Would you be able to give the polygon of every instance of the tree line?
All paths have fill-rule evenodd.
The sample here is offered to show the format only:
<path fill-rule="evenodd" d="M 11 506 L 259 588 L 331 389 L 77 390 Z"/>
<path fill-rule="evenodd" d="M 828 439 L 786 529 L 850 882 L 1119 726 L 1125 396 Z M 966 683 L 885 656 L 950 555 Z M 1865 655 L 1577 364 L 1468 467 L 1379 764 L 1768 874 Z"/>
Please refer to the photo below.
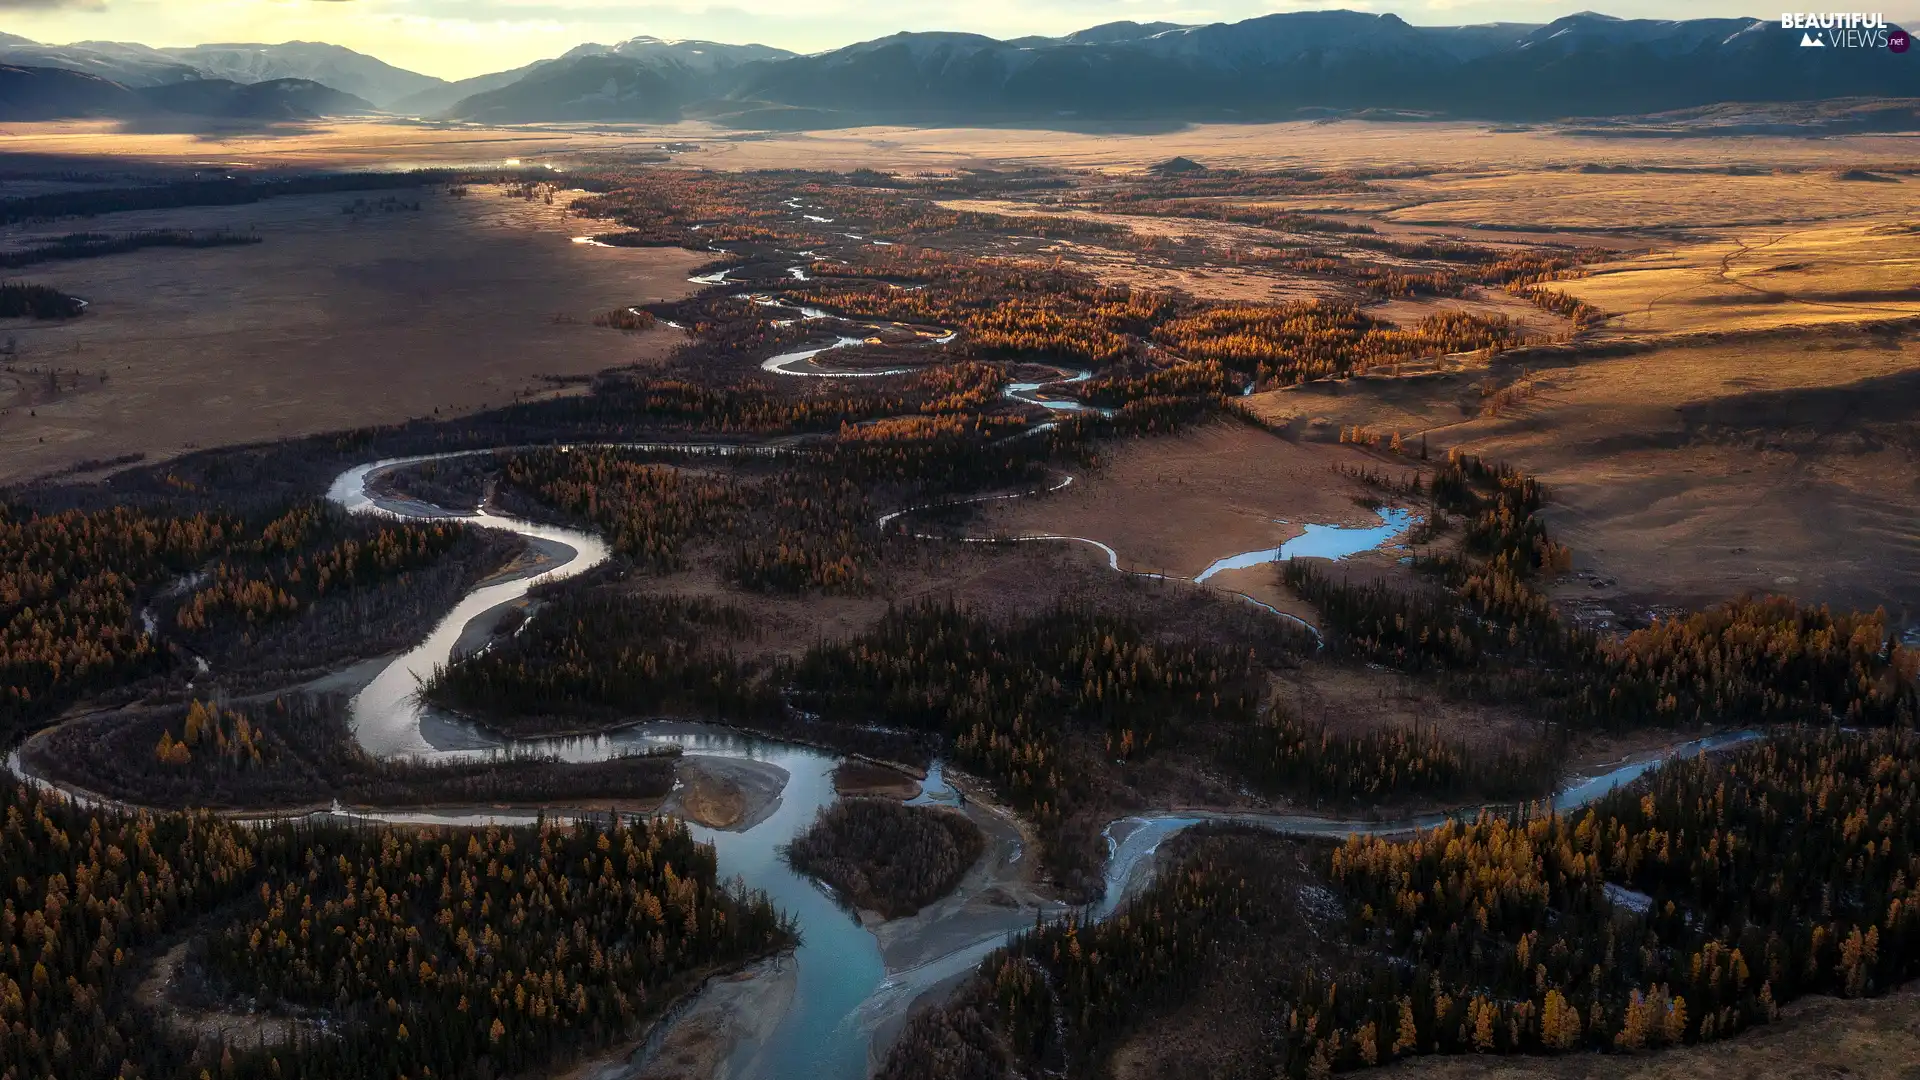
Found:
<path fill-rule="evenodd" d="M 953 764 L 988 781 L 1000 799 L 1035 823 L 1041 836 L 1043 863 L 1064 892 L 1097 898 L 1104 852 L 1084 828 L 1086 811 L 1102 807 L 1108 783 L 1100 762 L 1136 763 L 1181 746 L 1206 756 L 1220 734 L 1250 728 L 1258 711 L 1260 668 L 1246 649 L 1206 643 L 1156 641 L 1130 620 L 1072 607 L 1006 620 L 989 619 L 942 601 L 891 610 L 872 630 L 852 641 L 816 646 L 784 674 L 793 706 L 840 724 L 886 726 L 942 736 Z"/>
<path fill-rule="evenodd" d="M 1097 898 L 1105 855 L 1097 830 L 1138 770 L 1158 761 L 1202 762 L 1259 789 L 1344 800 L 1365 797 L 1360 771 L 1390 750 L 1403 775 L 1375 794 L 1443 794 L 1475 784 L 1495 789 L 1495 777 L 1460 764 L 1459 750 L 1435 738 L 1376 744 L 1343 760 L 1301 741 L 1299 730 L 1262 712 L 1259 690 L 1268 670 L 1311 645 L 1276 628 L 1253 648 L 1195 640 L 1163 640 L 1134 619 L 1068 606 L 1025 617 L 991 617 L 936 600 L 891 610 L 872 630 L 850 640 L 818 643 L 796 659 L 746 659 L 753 626 L 743 610 L 702 600 L 570 587 L 552 589 L 531 621 L 517 633 L 436 673 L 424 692 L 433 700 L 519 735 L 667 716 L 709 719 L 891 760 L 924 764 L 939 745 L 953 765 L 981 778 L 1040 831 L 1042 863 L 1065 892 Z M 1531 772 L 1504 781 L 1513 786 L 1534 778 L 1541 767 L 1529 761 Z"/>
<path fill-rule="evenodd" d="M 15 506 L 0 512 L 0 549 L 7 557 L 0 584 L 0 729 L 14 737 L 85 693 L 115 692 L 185 661 L 171 646 L 177 641 L 228 666 L 256 673 L 297 670 L 400 644 L 441 615 L 440 603 L 504 563 L 511 542 L 454 526 L 385 524 L 353 519 L 315 503 L 304 502 L 253 523 L 224 512 L 171 513 L 119 508 L 41 514 Z"/>
<path fill-rule="evenodd" d="M 592 719 L 615 723 L 651 716 L 676 715 L 751 723 L 779 710 L 779 699 L 733 651 L 733 645 L 754 636 L 753 620 L 739 607 L 674 596 L 641 597 L 603 588 L 553 590 L 543 597 L 538 611 L 509 638 L 436 671 L 422 690 L 427 699 L 484 720 L 489 726 L 524 736 L 573 729 Z"/>
<path fill-rule="evenodd" d="M 85 305 L 77 299 L 51 286 L 30 283 L 0 282 L 0 318 L 29 317 L 40 320 L 69 319 L 79 317 L 85 311 Z"/>
<path fill-rule="evenodd" d="M 99 257 L 130 252 L 152 247 L 201 248 L 250 245 L 262 242 L 263 238 L 255 234 L 216 230 L 203 231 L 160 229 L 114 234 L 84 232 L 67 234 L 47 243 L 21 249 L 0 253 L 0 268 L 18 268 L 45 262 Z"/>
<path fill-rule="evenodd" d="M 124 508 L 93 512 L 71 511 L 44 516 L 10 510 L 0 513 L 0 549 L 6 556 L 0 576 L 0 722 L 9 738 L 17 737 L 31 724 L 52 715 L 83 692 L 105 690 L 166 668 L 169 656 L 135 619 L 140 593 L 201 564 L 243 528 L 239 522 L 224 516 L 161 517 Z"/>
<path fill-rule="evenodd" d="M 230 703 L 195 698 L 186 704 L 145 707 L 72 719 L 23 748 L 23 758 L 38 774 L 138 805 L 176 809 L 281 810 L 342 805 L 389 808 L 439 805 L 571 807 L 585 802 L 618 801 L 644 806 L 665 799 L 675 779 L 674 754 L 633 754 L 593 763 L 568 763 L 533 755 L 440 763 L 372 759 L 361 749 L 349 725 L 348 702 L 338 695 L 289 694 L 266 700 Z"/>
<path fill-rule="evenodd" d="M 334 823 L 248 827 L 197 814 L 114 814 L 85 810 L 0 776 L 0 856 L 11 877 L 0 889 L 0 1076 L 90 1078 L 429 1076 L 479 1079 L 564 1063 L 628 1037 L 710 971 L 788 946 L 793 933 L 762 895 L 732 895 L 717 884 L 713 853 L 673 820 L 620 819 L 506 829 L 368 828 Z M 191 933 L 186 970 L 217 1003 L 245 1000 L 298 1017 L 289 1040 L 250 1050 L 175 1032 L 137 1002 L 136 991 L 164 941 Z"/>
<path fill-rule="evenodd" d="M 211 180 L 181 180 L 135 187 L 100 188 L 0 199 L 0 226 L 68 217 L 198 206 L 244 205 L 282 196 L 363 192 L 430 187 L 455 181 L 486 182 L 517 173 L 499 171 L 461 172 L 442 170 L 421 170 L 408 172 L 316 174 L 275 179 L 258 179 L 244 175 Z"/>

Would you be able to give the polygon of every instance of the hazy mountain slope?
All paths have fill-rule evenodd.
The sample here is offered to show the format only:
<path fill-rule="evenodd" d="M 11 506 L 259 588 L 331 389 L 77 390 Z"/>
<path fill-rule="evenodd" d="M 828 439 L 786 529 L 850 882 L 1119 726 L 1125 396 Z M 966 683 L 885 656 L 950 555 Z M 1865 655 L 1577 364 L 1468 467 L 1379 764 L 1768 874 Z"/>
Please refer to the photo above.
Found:
<path fill-rule="evenodd" d="M 436 117 L 445 113 L 463 99 L 512 85 L 537 69 L 555 61 L 541 60 L 522 67 L 506 71 L 491 73 L 442 84 L 393 101 L 386 106 L 388 110 L 398 115 L 421 117 Z"/>
<path fill-rule="evenodd" d="M 33 121 L 88 116 L 115 115 L 140 106 L 137 98 L 125 87 L 97 76 L 61 68 L 0 65 L 0 121 Z"/>
<path fill-rule="evenodd" d="M 20 38 L 0 41 L 0 63 L 32 67 L 55 68 L 86 73 L 131 87 L 153 86 L 203 77 L 203 71 L 144 46 L 89 42 L 63 46 L 42 45 Z"/>
<path fill-rule="evenodd" d="M 381 106 L 446 84 L 444 80 L 402 69 L 366 55 L 336 45 L 297 41 L 280 44 L 211 44 L 159 50 L 216 78 L 252 83 L 289 78 L 313 80 Z"/>
<path fill-rule="evenodd" d="M 569 51 L 562 59 L 569 59 L 584 55 L 615 55 L 657 62 L 691 72 L 710 73 L 724 71 L 747 63 L 788 59 L 799 55 L 788 50 L 757 44 L 737 45 L 693 39 L 664 39 L 643 35 L 609 46 L 586 44 Z"/>
<path fill-rule="evenodd" d="M 193 79 L 135 90 L 93 75 L 64 69 L 0 65 L 0 121 L 30 121 L 93 117 L 140 119 L 170 114 L 267 121 L 310 119 L 321 116 L 372 112 L 374 107 L 364 100 L 309 80 L 284 79 L 251 84 L 215 79 Z"/>
<path fill-rule="evenodd" d="M 1134 41 L 1170 31 L 1188 29 L 1187 25 L 1167 22 L 1140 23 L 1128 20 L 1107 23 L 1070 33 L 1056 40 L 1077 44 L 1108 44 L 1126 41 Z"/>
<path fill-rule="evenodd" d="M 559 58 L 530 65 L 508 84 L 483 88 L 437 111 L 456 118 L 508 122 L 532 120 L 652 120 L 676 118 L 682 103 L 725 94 L 734 84 L 735 73 L 748 65 L 784 62 L 797 54 L 761 45 L 736 45 L 694 40 L 666 40 L 643 35 L 614 45 L 584 44 Z"/>
<path fill-rule="evenodd" d="M 1449 109 L 1475 115 L 1533 117 L 1628 114 L 1671 110 L 1724 102 L 1809 101 L 1841 97 L 1920 97 L 1920 69 L 1906 57 L 1883 50 L 1801 50 L 1798 36 L 1760 20 L 1712 19 L 1679 21 L 1619 20 L 1587 13 L 1557 20 L 1529 34 L 1516 48 L 1484 55 L 1466 64 L 1452 81 Z"/>
<path fill-rule="evenodd" d="M 548 121 L 670 121 L 678 118 L 683 99 L 681 87 L 643 60 L 613 55 L 590 55 L 541 65 L 511 85 L 464 98 L 446 111 L 452 118 L 491 123 L 514 123 Z"/>
<path fill-rule="evenodd" d="M 334 115 L 364 114 L 378 111 L 368 101 L 309 79 L 283 79 L 252 83 L 241 83 L 220 79 L 206 79 L 138 90 L 138 97 L 156 109 L 192 115 L 259 120 L 298 120 Z"/>
<path fill-rule="evenodd" d="M 224 79 L 240 83 L 258 83 L 290 78 L 311 80 L 377 103 L 387 103 L 447 85 L 443 80 L 401 69 L 355 51 L 324 43 L 292 42 L 276 45 L 246 44 L 216 44 L 177 48 L 155 48 L 137 43 L 106 41 L 84 41 L 61 45 L 43 45 L 10 35 L 0 35 L 0 63 L 72 70 L 99 76 L 136 89 L 204 78 Z"/>

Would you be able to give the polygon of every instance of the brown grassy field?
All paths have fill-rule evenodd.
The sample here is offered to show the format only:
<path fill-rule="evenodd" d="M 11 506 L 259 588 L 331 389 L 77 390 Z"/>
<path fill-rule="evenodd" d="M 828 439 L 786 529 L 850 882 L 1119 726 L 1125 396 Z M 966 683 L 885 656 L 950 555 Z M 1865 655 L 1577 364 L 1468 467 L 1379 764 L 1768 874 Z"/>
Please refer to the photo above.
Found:
<path fill-rule="evenodd" d="M 1722 1042 L 1637 1054 L 1574 1054 L 1557 1057 L 1438 1056 L 1414 1059 L 1354 1074 L 1377 1080 L 1837 1080 L 1913 1080 L 1920 1075 L 1920 984 L 1877 999 L 1863 1000 L 1811 997 L 1786 1005 L 1777 1021 Z M 1225 1075 L 1208 1068 L 1219 1063 L 1229 1069 L 1258 1054 L 1252 1045 L 1259 1037 L 1256 1018 L 1246 1016 L 1248 1032 L 1236 1024 L 1221 1024 L 1215 998 L 1198 994 L 1189 1004 L 1156 1021 L 1114 1053 L 1108 1067 L 1115 1080 L 1186 1080 L 1191 1077 Z"/>
<path fill-rule="evenodd" d="M 736 654 L 759 662 L 797 658 L 819 642 L 852 639 L 871 629 L 891 608 L 945 601 L 1000 618 L 1031 617 L 1060 605 L 1084 605 L 1139 617 L 1172 635 L 1222 641 L 1239 632 L 1232 624 L 1241 607 L 1218 602 L 1216 595 L 1175 582 L 1162 583 L 1112 573 L 1102 554 L 1081 545 L 1058 543 L 982 545 L 927 541 L 918 548 L 888 560 L 871 593 L 862 595 L 779 594 L 749 590 L 724 580 L 714 568 L 705 566 L 660 577 L 636 577 L 628 587 L 636 596 L 700 598 L 742 609 L 753 632 L 729 645 Z"/>
<path fill-rule="evenodd" d="M 9 153 L 73 157 L 109 157 L 174 164 L 400 167 L 605 158 L 656 148 L 664 141 L 692 144 L 682 163 L 722 169 L 870 167 L 914 172 L 973 167 L 1045 166 L 1116 171 L 1137 170 L 1179 154 L 1211 165 L 1253 169 L 1338 168 L 1381 164 L 1450 167 L 1479 173 L 1507 166 L 1568 168 L 1591 164 L 1701 168 L 1723 173 L 1727 167 L 1832 169 L 1912 167 L 1912 140 L 1889 135 L 1800 138 L 1773 136 L 1727 139 L 1597 138 L 1563 134 L 1550 128 L 1506 131 L 1469 123 L 1400 124 L 1358 121 L 1169 125 L 1086 125 L 1077 130 L 1014 127 L 954 128 L 869 127 L 807 132 L 742 132 L 698 122 L 594 128 L 554 124 L 511 128 L 344 120 L 224 131 L 133 133 L 112 122 L 19 123 L 6 126 Z"/>
<path fill-rule="evenodd" d="M 1377 524 L 1377 516 L 1355 503 L 1368 489 L 1334 471 L 1336 466 L 1368 463 L 1360 452 L 1339 447 L 1291 442 L 1250 425 L 1222 421 L 1178 436 L 1122 442 L 1109 449 L 1100 467 L 1062 491 L 1040 498 L 998 503 L 987 515 L 983 531 L 996 535 L 1061 534 L 1099 540 L 1117 550 L 1123 568 L 1192 578 L 1222 557 L 1275 547 L 1300 533 L 1305 522 L 1351 525 Z"/>
<path fill-rule="evenodd" d="M 1725 156 L 1711 169 L 1683 154 L 1660 154 L 1610 141 L 1601 144 L 1620 152 L 1610 158 L 1583 157 L 1582 168 L 1499 168 L 1496 159 L 1482 159 L 1495 167 L 1378 182 L 1398 196 L 1399 204 L 1383 212 L 1386 219 L 1407 224 L 1626 231 L 1717 230 L 1807 222 L 1858 222 L 1867 217 L 1911 210 L 1915 178 L 1887 173 L 1878 181 L 1840 180 L 1836 170 L 1844 159 L 1837 151 L 1827 169 L 1764 140 L 1714 140 Z M 1762 168 L 1732 173 L 1730 168 L 1764 161 Z M 1597 165 L 1609 160 L 1620 164 L 1604 170 Z M 1697 171 L 1664 171 L 1693 165 Z"/>
<path fill-rule="evenodd" d="M 1271 519 L 1345 521 L 1359 514 L 1317 447 L 1345 423 L 1426 433 L 1436 449 L 1457 445 L 1543 473 L 1560 494 L 1554 524 L 1587 575 L 1563 591 L 1598 613 L 1642 604 L 1699 603 L 1760 587 L 1846 603 L 1920 605 L 1920 541 L 1902 508 L 1916 493 L 1908 342 L 1854 334 L 1846 325 L 1920 314 L 1920 234 L 1910 230 L 1915 186 L 1909 140 L 1892 136 L 1715 139 L 1607 138 L 1463 125 L 1341 122 L 1082 130 L 870 128 L 798 133 L 741 133 L 704 125 L 508 128 L 345 122 L 225 133 L 125 134 L 105 124 L 12 125 L 8 150 L 48 160 L 103 156 L 129 162 L 355 167 L 622 160 L 675 141 L 677 164 L 721 168 L 884 168 L 916 174 L 1033 165 L 1125 174 L 1179 153 L 1216 167 L 1420 167 L 1429 174 L 1371 181 L 1374 191 L 1245 201 L 1338 213 L 1396 239 L 1607 247 L 1621 253 L 1580 280 L 1555 283 L 1611 314 L 1597 338 L 1654 339 L 1736 330 L 1759 335 L 1541 369 L 1409 363 L 1414 379 L 1366 378 L 1263 395 L 1250 402 L 1299 441 L 1240 434 L 1120 446 L 1103 469 L 1057 499 L 1004 506 L 988 523 L 999 531 L 1070 532 L 1113 543 L 1127 565 L 1190 575 L 1221 555 L 1281 543 L 1290 531 Z M 13 406 L 0 427 L 0 479 L 141 449 L 150 453 L 496 404 L 539 389 L 538 373 L 580 373 L 661 354 L 667 333 L 625 336 L 584 325 L 596 309 L 680 292 L 696 254 L 572 247 L 558 210 L 482 195 L 459 204 L 437 197 L 424 212 L 349 224 L 330 197 L 126 218 L 125 226 L 260 226 L 268 242 L 255 248 L 146 252 L 33 274 L 97 303 L 72 327 L 9 327 L 27 350 L 7 386 Z M 1214 257 L 1162 265 L 1092 242 L 1059 242 L 1052 252 L 1109 280 L 1221 298 L 1283 300 L 1338 293 L 1337 287 Z M 1547 336 L 1565 324 L 1496 289 L 1474 288 L 1465 298 L 1375 302 L 1371 313 L 1403 323 L 1448 306 L 1500 312 Z M 1252 227 L 1127 216 L 1135 230 L 1250 246 L 1275 237 Z M 1245 571 L 1225 583 L 1268 597 L 1268 582 Z M 1011 201 L 974 207 L 1028 213 L 1035 205 Z M 1514 384 L 1487 416 L 1485 393 Z M 62 385 L 45 366 L 79 372 Z"/>
<path fill-rule="evenodd" d="M 1147 238 L 1160 247 L 1145 257 L 1137 248 L 1063 239 L 1050 241 L 1039 252 L 1087 272 L 1106 283 L 1156 291 L 1178 291 L 1194 297 L 1222 301 L 1281 303 L 1317 299 L 1353 300 L 1364 304 L 1375 317 L 1411 322 L 1444 307 L 1512 317 L 1545 338 L 1564 330 L 1565 322 L 1515 295 L 1474 287 L 1464 297 L 1381 302 L 1332 279 L 1257 264 L 1250 256 L 1275 254 L 1284 248 L 1303 245 L 1369 260 L 1370 253 L 1343 243 L 1339 236 L 1289 234 L 1254 226 L 1199 219 L 1067 209 L 1015 199 L 944 199 L 938 205 L 948 209 L 1024 217 L 1064 217 L 1124 226 L 1138 238 Z M 1543 242 L 1564 245 L 1566 236 L 1528 236 L 1524 244 L 1502 231 L 1382 224 L 1377 233 L 1402 241 L 1466 241 L 1518 252 Z M 1234 206 L 1261 207 L 1274 201 L 1233 199 Z M 1645 242 L 1634 238 L 1612 238 L 1614 244 L 1636 248 Z M 1350 214 L 1344 216 L 1374 228 L 1378 218 Z"/>
<path fill-rule="evenodd" d="M 420 210 L 350 216 L 341 212 L 353 196 L 302 196 L 245 205 L 117 214 L 81 224 L 66 220 L 6 230 L 0 240 L 11 248 L 83 228 L 123 231 L 164 228 L 258 231 L 258 245 L 190 250 L 151 249 L 113 257 L 38 265 L 19 277 L 59 287 L 90 302 L 86 316 L 64 324 L 0 319 L 0 343 L 12 338 L 16 351 L 0 369 L 0 480 L 19 480 L 89 460 L 141 452 L 158 459 L 190 449 L 466 412 L 554 389 L 541 375 L 580 375 L 660 357 L 681 337 L 669 329 L 631 334 L 591 326 L 595 312 L 688 293 L 687 272 L 712 257 L 673 248 L 612 249 L 573 244 L 561 210 L 478 187 L 465 199 L 423 190 Z"/>
<path fill-rule="evenodd" d="M 1903 220 L 1920 194 L 1920 180 L 1891 185 L 1907 202 L 1875 222 L 1739 228 L 1708 241 L 1652 251 L 1595 268 L 1589 278 L 1564 284 L 1564 290 L 1613 315 L 1605 324 L 1609 333 L 1638 336 L 1733 332 L 1902 318 L 1920 313 L 1920 221 Z"/>
<path fill-rule="evenodd" d="M 1256 396 L 1250 403 L 1264 416 L 1313 438 L 1333 438 L 1338 427 L 1357 424 L 1426 437 L 1434 450 L 1454 446 L 1538 472 L 1556 492 L 1548 517 L 1557 536 L 1573 546 L 1579 576 L 1563 585 L 1560 598 L 1601 613 L 1627 614 L 1647 605 L 1711 603 L 1746 591 L 1776 591 L 1810 601 L 1888 607 L 1896 617 L 1920 610 L 1920 530 L 1910 509 L 1920 494 L 1920 339 L 1910 330 L 1875 332 L 1833 330 L 1772 334 L 1718 343 L 1699 342 L 1509 374 L 1523 392 L 1490 415 L 1479 391 L 1484 373 L 1408 381 L 1375 380 Z"/>

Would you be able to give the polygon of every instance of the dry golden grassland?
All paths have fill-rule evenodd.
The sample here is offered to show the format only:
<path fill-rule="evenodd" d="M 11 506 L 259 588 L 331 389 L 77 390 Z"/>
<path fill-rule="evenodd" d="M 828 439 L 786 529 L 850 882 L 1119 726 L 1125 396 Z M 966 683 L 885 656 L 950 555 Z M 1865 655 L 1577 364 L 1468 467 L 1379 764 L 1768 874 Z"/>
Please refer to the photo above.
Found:
<path fill-rule="evenodd" d="M 1452 168 L 1464 171 L 1622 164 L 1723 169 L 1730 165 L 1763 168 L 1912 167 L 1912 141 L 1898 136 L 1850 136 L 1814 140 L 1780 136 L 1729 139 L 1593 138 L 1560 134 L 1552 129 L 1499 131 L 1474 123 L 1403 124 L 1356 121 L 1184 125 L 1087 125 L 1078 130 L 1009 127 L 945 128 L 866 127 L 814 132 L 741 132 L 697 122 L 600 128 L 555 124 L 505 128 L 376 120 L 345 120 L 220 131 L 129 133 L 113 122 L 14 123 L 6 127 L 9 153 L 111 158 L 180 164 L 386 167 L 496 165 L 506 159 L 585 161 L 656 149 L 663 141 L 694 144 L 684 163 L 723 169 L 775 168 L 949 170 L 956 168 L 1037 166 L 1129 172 L 1180 154 L 1214 166 L 1254 169 L 1293 168 L 1334 169 L 1381 165 Z"/>
<path fill-rule="evenodd" d="M 668 328 L 633 334 L 591 326 L 595 313 L 688 293 L 687 273 L 712 256 L 676 249 L 610 249 L 570 243 L 581 222 L 567 222 L 559 209 L 480 186 L 464 199 L 429 190 L 398 193 L 422 210 L 352 215 L 341 213 L 353 195 L 295 196 L 248 205 L 127 213 L 77 223 L 67 220 L 4 230 L 0 242 L 12 248 L 84 228 L 123 231 L 166 228 L 258 232 L 262 244 L 204 249 L 151 249 L 99 259 L 41 264 L 20 277 L 60 288 L 90 302 L 86 316 L 64 324 L 0 319 L 0 342 L 12 338 L 17 352 L 0 362 L 0 481 L 21 479 L 85 461 L 141 452 L 160 458 L 203 447 L 462 413 L 553 390 L 539 375 L 575 376 L 661 357 L 682 337 Z"/>
<path fill-rule="evenodd" d="M 600 130 L 347 122 L 217 134 L 120 134 L 109 124 L 13 125 L 8 149 L 28 154 L 309 167 L 614 161 L 676 142 L 676 164 L 717 168 L 878 168 L 933 175 L 958 168 L 1046 166 L 1125 174 L 1175 155 L 1236 168 L 1427 168 L 1431 174 L 1372 181 L 1372 192 L 1245 201 L 1338 213 L 1394 239 L 1609 248 L 1622 254 L 1560 287 L 1610 314 L 1595 338 L 1652 341 L 1740 329 L 1740 340 L 1488 367 L 1467 358 L 1404 365 L 1400 372 L 1261 395 L 1249 404 L 1287 429 L 1288 438 L 1211 435 L 1117 447 L 1107 467 L 1061 496 L 995 511 L 994 529 L 1080 533 L 1115 545 L 1127 565 L 1191 574 L 1221 555 L 1278 543 L 1302 521 L 1357 521 L 1357 509 L 1315 446 L 1351 423 L 1420 434 L 1543 473 L 1558 491 L 1555 529 L 1577 549 L 1580 596 L 1597 606 L 1711 601 L 1750 587 L 1852 603 L 1920 604 L 1920 541 L 1902 508 L 1920 495 L 1913 439 L 1912 345 L 1901 335 L 1856 335 L 1848 325 L 1920 314 L 1911 140 L 1895 137 L 1690 139 L 1596 138 L 1458 125 L 1343 122 L 1082 130 L 868 128 L 806 133 L 740 133 L 698 124 Z M 669 334 L 625 336 L 585 325 L 594 310 L 680 292 L 692 253 L 571 247 L 556 209 L 485 196 L 358 226 L 339 219 L 335 198 L 136 217 L 117 227 L 261 227 L 269 242 L 256 248 L 144 252 L 36 274 L 99 303 L 74 326 L 7 328 L 39 357 L 107 380 L 42 403 L 45 380 L 14 377 L 13 412 L 0 432 L 0 478 L 134 450 L 157 452 L 496 404 L 535 388 L 534 374 L 585 372 L 662 353 Z M 1290 300 L 1340 294 L 1338 284 L 1237 264 L 1225 250 L 1286 240 L 1253 227 L 1132 216 L 1125 223 L 1144 234 L 1203 238 L 1220 251 L 1163 263 L 1095 242 L 1060 242 L 1051 251 L 1110 280 L 1228 300 Z M 1466 297 L 1372 303 L 1370 314 L 1404 323 L 1449 306 L 1508 314 L 1548 337 L 1566 324 L 1497 289 L 1472 289 Z M 1243 572 L 1226 584 L 1265 596 L 1269 584 Z M 971 208 L 1055 212 L 1030 202 Z"/>
<path fill-rule="evenodd" d="M 1742 337 L 1734 341 L 1670 346 L 1499 376 L 1517 394 L 1497 406 L 1481 395 L 1487 372 L 1424 380 L 1376 380 L 1255 396 L 1249 403 L 1266 418 L 1308 440 L 1336 439 L 1339 428 L 1356 425 L 1428 440 L 1432 450 L 1455 447 L 1534 470 L 1554 488 L 1549 517 L 1556 536 L 1573 546 L 1580 577 L 1563 588 L 1563 597 L 1628 612 L 1646 604 L 1706 604 L 1747 591 L 1775 591 L 1813 602 L 1920 609 L 1920 459 L 1920 338 L 1914 331 L 1830 330 Z"/>
<path fill-rule="evenodd" d="M 1733 332 L 1902 318 L 1920 313 L 1920 220 L 1902 220 L 1920 201 L 1920 179 L 1891 185 L 1907 201 L 1875 221 L 1739 228 L 1709 241 L 1662 248 L 1595 268 L 1588 278 L 1565 284 L 1564 290 L 1613 315 L 1605 325 L 1609 333 L 1638 336 Z"/>
<path fill-rule="evenodd" d="M 1386 220 L 1410 224 L 1597 231 L 1711 230 L 1810 222 L 1855 222 L 1913 207 L 1914 178 L 1887 172 L 1875 181 L 1840 180 L 1844 151 L 1834 150 L 1830 165 L 1765 156 L 1767 140 L 1712 140 L 1725 155 L 1714 169 L 1661 155 L 1587 159 L 1593 164 L 1511 168 L 1489 161 L 1489 168 L 1375 182 L 1398 196 L 1400 204 L 1384 212 Z M 1910 160 L 1897 166 L 1903 173 L 1913 168 Z M 1624 150 L 1616 141 L 1598 145 Z M 1686 167 L 1699 171 L 1662 171 Z"/>

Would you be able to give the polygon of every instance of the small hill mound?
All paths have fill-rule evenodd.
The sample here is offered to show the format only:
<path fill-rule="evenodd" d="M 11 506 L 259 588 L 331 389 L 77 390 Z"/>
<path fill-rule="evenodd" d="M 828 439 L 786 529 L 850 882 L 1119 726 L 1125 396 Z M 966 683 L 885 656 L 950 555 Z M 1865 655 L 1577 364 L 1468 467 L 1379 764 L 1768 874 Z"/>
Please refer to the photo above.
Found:
<path fill-rule="evenodd" d="M 170 112 L 213 117 L 270 121 L 311 119 L 322 116 L 364 114 L 378 112 L 372 104 L 356 96 L 308 79 L 287 78 L 248 84 L 222 79 L 205 79 L 143 89 L 137 93 L 149 106 Z"/>
<path fill-rule="evenodd" d="M 117 115 L 136 105 L 132 93 L 118 84 L 94 75 L 54 68 L 0 65 L 0 121 L 34 121 L 89 116 Z"/>
<path fill-rule="evenodd" d="M 1204 172 L 1208 171 L 1207 167 L 1185 156 L 1177 156 L 1149 167 L 1148 171 L 1159 176 L 1169 176 Z"/>

